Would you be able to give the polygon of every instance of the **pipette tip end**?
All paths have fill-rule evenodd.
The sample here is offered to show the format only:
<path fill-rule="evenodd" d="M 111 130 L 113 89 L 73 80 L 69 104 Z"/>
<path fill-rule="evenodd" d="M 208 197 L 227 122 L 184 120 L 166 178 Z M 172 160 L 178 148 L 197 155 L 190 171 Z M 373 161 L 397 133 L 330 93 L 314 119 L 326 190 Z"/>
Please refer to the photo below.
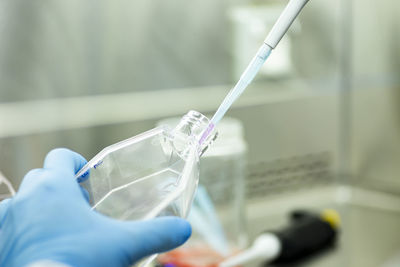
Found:
<path fill-rule="evenodd" d="M 211 121 L 210 123 L 202 135 L 199 141 L 200 146 L 206 139 L 214 128 L 215 126 Z"/>

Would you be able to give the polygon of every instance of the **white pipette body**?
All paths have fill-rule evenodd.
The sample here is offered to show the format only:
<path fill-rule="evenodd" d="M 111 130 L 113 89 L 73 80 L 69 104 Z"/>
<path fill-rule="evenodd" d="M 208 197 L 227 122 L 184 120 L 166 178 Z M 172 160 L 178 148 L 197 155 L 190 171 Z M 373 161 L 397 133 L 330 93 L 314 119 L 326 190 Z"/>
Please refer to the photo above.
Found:
<path fill-rule="evenodd" d="M 264 41 L 264 43 L 268 45 L 273 49 L 276 47 L 285 34 L 302 9 L 306 4 L 310 0 L 291 0 L 289 2 L 269 33 Z"/>
<path fill-rule="evenodd" d="M 234 102 L 244 91 L 254 78 L 272 51 L 278 44 L 302 9 L 309 0 L 290 0 L 278 19 L 255 56 L 243 73 L 234 88 L 232 88 L 212 118 L 209 127 L 207 128 L 199 142 L 201 144 L 219 121 L 220 121 L 230 107 Z"/>

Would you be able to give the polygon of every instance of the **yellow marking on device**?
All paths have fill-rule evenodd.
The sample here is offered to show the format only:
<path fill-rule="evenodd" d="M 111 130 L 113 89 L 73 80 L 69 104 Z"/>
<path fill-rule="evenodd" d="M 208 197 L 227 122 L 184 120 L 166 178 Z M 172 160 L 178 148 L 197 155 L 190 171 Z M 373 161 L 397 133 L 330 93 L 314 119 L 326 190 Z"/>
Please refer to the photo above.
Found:
<path fill-rule="evenodd" d="M 330 224 L 332 228 L 336 229 L 340 227 L 341 221 L 339 213 L 335 210 L 331 209 L 327 209 L 323 211 L 322 210 L 321 217 L 322 219 Z"/>

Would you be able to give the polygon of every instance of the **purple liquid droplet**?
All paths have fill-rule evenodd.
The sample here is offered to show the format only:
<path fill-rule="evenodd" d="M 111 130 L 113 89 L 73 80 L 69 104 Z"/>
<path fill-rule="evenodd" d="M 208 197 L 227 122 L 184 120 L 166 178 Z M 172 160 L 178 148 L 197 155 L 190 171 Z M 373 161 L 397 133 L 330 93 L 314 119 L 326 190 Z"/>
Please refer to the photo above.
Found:
<path fill-rule="evenodd" d="M 215 125 L 212 123 L 210 123 L 207 128 L 204 132 L 202 136 L 199 141 L 200 146 L 205 140 L 213 129 L 214 129 Z"/>

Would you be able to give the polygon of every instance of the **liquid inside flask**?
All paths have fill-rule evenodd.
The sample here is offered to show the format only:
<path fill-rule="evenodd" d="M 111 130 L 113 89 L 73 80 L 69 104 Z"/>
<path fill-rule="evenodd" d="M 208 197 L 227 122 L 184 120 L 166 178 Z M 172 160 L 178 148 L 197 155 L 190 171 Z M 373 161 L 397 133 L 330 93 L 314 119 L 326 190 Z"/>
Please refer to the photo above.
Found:
<path fill-rule="evenodd" d="M 190 111 L 182 118 L 177 126 L 172 129 L 167 126 L 161 126 L 105 148 L 84 166 L 76 176 L 79 183 L 88 191 L 90 204 L 97 211 L 105 215 L 122 220 L 133 220 L 148 219 L 160 216 L 171 216 L 187 217 L 199 179 L 199 158 L 217 136 L 215 131 L 210 133 L 206 139 L 200 143 L 199 141 L 209 122 L 208 118 L 196 111 Z"/>

